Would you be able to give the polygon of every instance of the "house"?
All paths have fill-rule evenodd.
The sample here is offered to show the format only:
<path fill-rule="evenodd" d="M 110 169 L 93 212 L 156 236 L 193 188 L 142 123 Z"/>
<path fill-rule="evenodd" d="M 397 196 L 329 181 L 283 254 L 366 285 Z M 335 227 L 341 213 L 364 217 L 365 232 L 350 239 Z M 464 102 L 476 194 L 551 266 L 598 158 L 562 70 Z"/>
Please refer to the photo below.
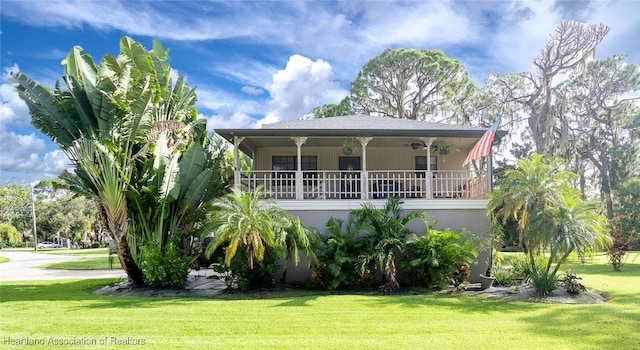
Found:
<path fill-rule="evenodd" d="M 404 200 L 403 208 L 409 210 L 425 210 L 431 222 L 436 222 L 436 228 L 467 229 L 479 235 L 485 235 L 489 227 L 489 220 L 486 214 L 487 196 L 490 187 L 491 167 L 477 171 L 462 166 L 468 152 L 487 130 L 482 128 L 435 123 L 378 116 L 355 115 L 318 119 L 287 121 L 264 125 L 259 129 L 217 129 L 217 133 L 236 146 L 235 185 L 250 190 L 262 185 L 269 197 L 276 198 L 280 207 L 300 217 L 305 225 L 318 228 L 322 232 L 329 217 L 346 218 L 350 210 L 360 208 L 365 201 L 381 208 L 389 196 L 398 196 Z M 238 165 L 238 149 L 253 159 L 253 170 L 243 174 Z M 410 228 L 420 234 L 424 234 L 425 228 L 414 222 Z M 472 275 L 484 272 L 480 266 L 472 270 Z"/>

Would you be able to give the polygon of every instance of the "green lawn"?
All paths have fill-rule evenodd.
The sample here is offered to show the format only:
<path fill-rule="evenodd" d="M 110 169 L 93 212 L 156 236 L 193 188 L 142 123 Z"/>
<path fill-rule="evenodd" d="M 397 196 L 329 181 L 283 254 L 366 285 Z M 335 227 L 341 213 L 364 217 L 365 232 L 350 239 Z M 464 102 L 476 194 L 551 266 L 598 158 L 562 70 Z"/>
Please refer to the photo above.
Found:
<path fill-rule="evenodd" d="M 41 250 L 37 251 L 44 254 L 65 255 L 103 255 L 108 256 L 108 248 L 104 248 L 82 249 L 57 249 L 53 249 Z"/>
<path fill-rule="evenodd" d="M 38 253 L 44 254 L 61 255 L 108 255 L 108 248 L 102 248 L 80 249 L 71 249 L 53 248 L 48 249 L 38 249 Z M 3 248 L 2 250 L 6 251 L 29 252 L 34 252 L 33 246 L 28 248 Z"/>
<path fill-rule="evenodd" d="M 121 348 L 121 345 L 110 345 L 112 336 L 122 340 L 145 340 L 145 349 L 186 348 L 253 349 L 257 348 L 324 349 L 552 349 L 634 349 L 640 344 L 640 282 L 640 259 L 627 264 L 621 273 L 613 273 L 610 267 L 599 259 L 588 263 L 572 263 L 570 267 L 582 278 L 583 284 L 606 293 L 612 300 L 600 305 L 563 305 L 487 300 L 447 295 L 349 295 L 303 292 L 277 294 L 227 295 L 210 299 L 108 297 L 91 295 L 91 291 L 115 280 L 85 280 L 0 283 L 0 328 L 4 339 L 37 339 L 66 341 L 76 339 L 99 343 L 106 338 L 107 345 L 98 348 Z M 49 345 L 56 349 L 65 347 Z"/>
<path fill-rule="evenodd" d="M 109 257 L 101 257 L 99 258 L 87 258 L 80 260 L 60 262 L 46 265 L 40 266 L 42 268 L 53 269 L 76 270 L 104 270 L 112 268 L 109 262 Z M 120 268 L 119 262 L 115 256 L 112 263 L 114 268 Z"/>

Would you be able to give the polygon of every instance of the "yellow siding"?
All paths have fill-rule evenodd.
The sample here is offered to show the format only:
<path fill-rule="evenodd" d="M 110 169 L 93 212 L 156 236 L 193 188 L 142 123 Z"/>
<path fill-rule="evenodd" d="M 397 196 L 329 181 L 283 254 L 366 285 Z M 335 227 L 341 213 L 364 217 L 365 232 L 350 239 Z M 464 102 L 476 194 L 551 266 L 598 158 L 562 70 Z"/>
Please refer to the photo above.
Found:
<path fill-rule="evenodd" d="M 381 148 L 367 147 L 367 170 L 400 170 L 415 169 L 414 161 L 416 156 L 426 156 L 427 152 L 423 150 L 413 150 L 406 147 L 386 148 Z M 318 170 L 338 170 L 338 158 L 344 155 L 340 147 L 329 148 L 321 147 L 306 147 L 302 146 L 301 151 L 302 156 L 313 155 L 317 156 L 318 166 Z M 256 150 L 254 162 L 254 170 L 271 170 L 271 164 L 272 156 L 296 156 L 296 147 L 275 147 L 273 148 L 261 148 Z M 462 163 L 466 157 L 466 153 L 462 151 L 453 151 L 447 155 L 441 155 L 436 151 L 430 154 L 437 157 L 437 164 L 438 170 L 463 170 Z M 359 149 L 350 156 L 358 156 L 362 157 L 362 149 Z"/>

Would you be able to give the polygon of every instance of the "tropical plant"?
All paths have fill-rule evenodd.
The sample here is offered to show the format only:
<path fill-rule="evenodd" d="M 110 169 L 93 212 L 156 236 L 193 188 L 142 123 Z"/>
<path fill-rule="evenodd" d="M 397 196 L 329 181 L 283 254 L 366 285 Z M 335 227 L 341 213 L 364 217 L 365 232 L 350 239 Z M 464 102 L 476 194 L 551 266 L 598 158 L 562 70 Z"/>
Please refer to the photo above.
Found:
<path fill-rule="evenodd" d="M 404 251 L 407 241 L 413 233 L 405 226 L 414 219 L 421 219 L 427 228 L 427 217 L 423 211 L 413 211 L 404 216 L 401 207 L 402 201 L 397 197 L 389 197 L 383 209 L 377 209 L 370 203 L 364 203 L 361 209 L 354 210 L 350 213 L 360 225 L 364 225 L 369 233 L 365 240 L 365 251 L 359 256 L 358 261 L 362 275 L 369 269 L 381 271 L 384 276 L 385 283 L 380 287 L 384 293 L 389 293 L 400 288 L 397 277 L 396 257 Z"/>
<path fill-rule="evenodd" d="M 249 268 L 253 269 L 254 261 L 262 261 L 268 248 L 275 249 L 278 229 L 274 223 L 275 219 L 279 213 L 278 209 L 273 206 L 262 208 L 259 201 L 264 198 L 264 189 L 260 186 L 252 192 L 245 192 L 240 187 L 233 188 L 231 192 L 215 201 L 212 205 L 206 227 L 216 234 L 204 252 L 209 258 L 218 247 L 226 245 L 224 262 L 228 267 L 239 249 L 244 249 Z"/>
<path fill-rule="evenodd" d="M 184 258 L 188 259 L 191 235 L 204 215 L 203 205 L 225 191 L 231 168 L 224 163 L 223 150 L 207 138 L 205 121 L 198 118 L 195 106 L 195 91 L 185 83 L 182 75 L 174 83 L 171 79 L 167 53 L 156 40 L 150 52 L 138 43 L 125 36 L 120 42 L 120 53 L 117 57 L 106 55 L 99 66 L 79 47 L 73 48 L 63 62 L 65 90 L 57 82 L 54 92 L 19 73 L 11 76 L 20 96 L 28 105 L 34 126 L 52 139 L 69 158 L 75 167 L 75 174 L 64 173 L 61 177 L 74 192 L 93 197 L 99 205 L 110 234 L 118 246 L 118 255 L 123 268 L 133 282 L 144 283 L 144 272 L 140 269 L 141 257 L 140 247 L 148 242 L 155 242 L 162 253 L 173 235 L 179 235 L 179 244 Z"/>
<path fill-rule="evenodd" d="M 252 287 L 255 282 L 261 284 L 267 274 L 272 279 L 276 264 L 278 259 L 285 259 L 283 271 L 283 281 L 286 280 L 287 265 L 291 260 L 297 266 L 300 261 L 300 250 L 305 253 L 310 263 L 317 261 L 312 248 L 315 232 L 303 226 L 299 217 L 295 217 L 277 207 L 274 202 L 268 203 L 263 206 L 259 202 L 264 199 L 264 189 L 260 186 L 252 192 L 247 192 L 238 187 L 232 189 L 230 193 L 212 202 L 208 218 L 199 231 L 204 232 L 216 232 L 205 250 L 205 256 L 210 257 L 217 248 L 225 247 L 224 263 L 236 281 L 242 281 L 237 285 L 242 288 Z M 261 271 L 251 272 L 257 264 Z M 236 258 L 236 254 L 242 250 L 242 255 Z M 270 258 L 264 262 L 265 257 Z"/>
<path fill-rule="evenodd" d="M 579 282 L 580 278 L 574 273 L 570 270 L 568 270 L 565 275 L 565 276 L 561 281 L 566 291 L 570 294 L 578 294 L 582 292 L 586 291 L 586 287 Z"/>
<path fill-rule="evenodd" d="M 197 257 L 185 258 L 183 255 L 180 246 L 181 244 L 179 235 L 173 235 L 170 240 L 162 249 L 156 241 L 148 242 L 140 247 L 140 267 L 143 273 L 145 284 L 154 287 L 182 287 L 186 281 L 185 278 L 185 271 L 187 271 L 189 264 Z"/>
<path fill-rule="evenodd" d="M 444 287 L 464 271 L 472 264 L 476 262 L 477 252 L 474 246 L 471 233 L 465 231 L 435 230 L 431 229 L 423 236 L 415 238 L 408 243 L 406 251 L 406 260 L 402 265 L 407 273 L 409 279 L 412 284 L 434 288 L 440 288 Z M 456 282 L 464 282 L 457 280 Z"/>
<path fill-rule="evenodd" d="M 608 240 L 606 233 L 606 220 L 598 213 L 599 207 L 598 203 L 582 201 L 581 195 L 571 184 L 576 175 L 566 170 L 566 164 L 560 159 L 545 160 L 542 155 L 535 153 L 528 159 L 519 159 L 517 168 L 508 170 L 505 178 L 498 188 L 490 193 L 488 209 L 489 215 L 494 215 L 504 223 L 510 217 L 514 217 L 518 223 L 518 228 L 522 238 L 523 246 L 528 255 L 534 285 L 538 294 L 544 296 L 552 292 L 555 287 L 556 274 L 561 265 L 571 253 L 575 253 L 581 258 L 586 252 L 601 248 Z M 535 263 L 535 256 L 547 252 L 549 260 L 542 270 Z"/>
<path fill-rule="evenodd" d="M 302 223 L 300 218 L 292 215 L 284 211 L 279 211 L 279 229 L 277 233 L 276 245 L 285 250 L 285 257 L 283 269 L 282 281 L 286 282 L 289 262 L 293 262 L 296 267 L 300 262 L 300 250 L 304 253 L 307 258 L 308 265 L 317 264 L 318 260 L 313 248 L 318 239 L 318 232 L 314 229 L 305 227 Z"/>
<path fill-rule="evenodd" d="M 312 278 L 317 285 L 324 289 L 353 288 L 366 283 L 367 279 L 363 279 L 356 266 L 356 261 L 364 246 L 364 239 L 358 236 L 361 231 L 360 226 L 351 216 L 346 223 L 343 220 L 332 217 L 327 221 L 325 233 L 319 243 L 317 248 L 318 254 L 318 263 L 314 268 L 312 274 Z"/>
<path fill-rule="evenodd" d="M 343 141 L 342 145 L 343 153 L 346 155 L 352 154 L 359 146 L 359 144 L 357 140 L 353 138 L 348 138 Z"/>

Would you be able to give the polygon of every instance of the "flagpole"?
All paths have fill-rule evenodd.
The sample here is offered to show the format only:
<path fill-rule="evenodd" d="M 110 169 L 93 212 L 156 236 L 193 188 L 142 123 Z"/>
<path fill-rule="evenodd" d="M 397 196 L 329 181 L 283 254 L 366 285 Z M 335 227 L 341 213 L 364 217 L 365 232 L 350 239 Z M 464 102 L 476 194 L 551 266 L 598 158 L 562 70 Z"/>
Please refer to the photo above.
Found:
<path fill-rule="evenodd" d="M 493 188 L 493 183 L 492 179 L 493 175 L 492 166 L 492 161 L 493 157 L 492 154 L 492 150 L 490 150 L 487 161 L 487 195 Z"/>

